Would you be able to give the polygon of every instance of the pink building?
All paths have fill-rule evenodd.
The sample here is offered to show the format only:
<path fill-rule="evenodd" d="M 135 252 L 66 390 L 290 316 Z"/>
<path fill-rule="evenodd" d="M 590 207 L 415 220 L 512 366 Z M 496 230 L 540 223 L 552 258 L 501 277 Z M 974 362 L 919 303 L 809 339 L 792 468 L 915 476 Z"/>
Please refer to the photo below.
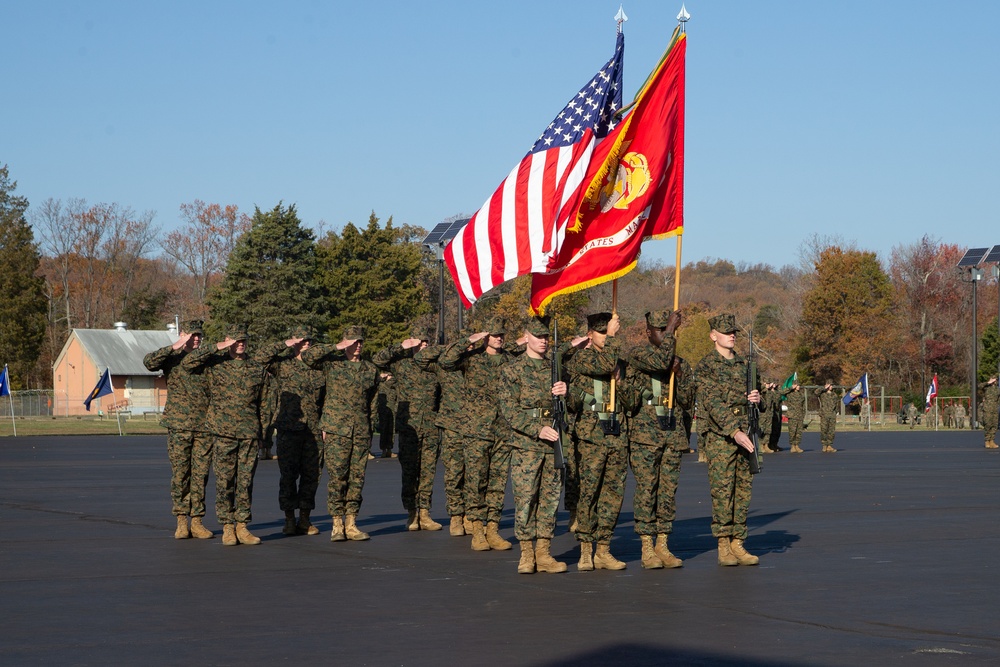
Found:
<path fill-rule="evenodd" d="M 150 372 L 143 365 L 143 358 L 148 353 L 177 341 L 177 334 L 172 325 L 168 330 L 131 331 L 120 321 L 112 330 L 74 329 L 53 365 L 54 404 L 52 412 L 53 416 L 94 415 L 112 412 L 117 404 L 118 409 L 134 413 L 151 412 L 162 412 L 167 396 L 166 383 L 160 372 Z M 84 402 L 104 372 L 109 367 L 115 396 L 106 396 L 92 401 L 90 413 L 85 409 Z"/>

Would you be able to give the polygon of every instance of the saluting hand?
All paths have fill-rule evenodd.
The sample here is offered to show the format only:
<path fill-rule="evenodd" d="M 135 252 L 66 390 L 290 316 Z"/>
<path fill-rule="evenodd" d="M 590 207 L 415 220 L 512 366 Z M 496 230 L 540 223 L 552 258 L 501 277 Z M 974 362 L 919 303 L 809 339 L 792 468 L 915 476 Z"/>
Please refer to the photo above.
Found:
<path fill-rule="evenodd" d="M 221 351 L 222 350 L 227 349 L 237 342 L 237 341 L 231 338 L 227 337 L 222 341 L 217 344 L 217 349 Z"/>
<path fill-rule="evenodd" d="M 285 340 L 284 342 L 287 347 L 293 347 L 300 343 L 305 339 L 301 338 L 297 338 L 293 337 Z"/>
<path fill-rule="evenodd" d="M 336 344 L 336 349 L 343 351 L 355 343 L 358 339 L 345 339 L 340 342 Z"/>
<path fill-rule="evenodd" d="M 474 344 L 480 341 L 489 336 L 489 332 L 482 331 L 484 332 L 478 332 L 473 334 L 469 336 L 469 342 Z"/>
<path fill-rule="evenodd" d="M 422 341 L 418 338 L 409 338 L 402 341 L 401 346 L 404 349 L 411 349 L 420 345 Z"/>
<path fill-rule="evenodd" d="M 188 333 L 182 333 L 179 337 L 177 341 L 172 345 L 172 349 L 178 350 L 187 346 L 188 342 L 192 337 L 192 334 Z"/>

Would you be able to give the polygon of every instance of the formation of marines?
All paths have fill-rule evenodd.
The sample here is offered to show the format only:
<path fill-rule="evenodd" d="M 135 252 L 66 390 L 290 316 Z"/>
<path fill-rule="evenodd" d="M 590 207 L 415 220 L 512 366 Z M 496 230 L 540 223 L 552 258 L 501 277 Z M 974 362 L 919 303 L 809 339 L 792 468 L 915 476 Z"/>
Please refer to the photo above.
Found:
<path fill-rule="evenodd" d="M 746 361 L 736 352 L 737 325 L 730 313 L 709 319 L 712 349 L 694 369 L 676 353 L 674 335 L 682 320 L 679 311 L 646 312 L 646 341 L 625 351 L 619 342 L 620 320 L 611 313 L 592 313 L 580 334 L 553 350 L 548 318 L 531 318 L 515 333 L 501 317 L 448 345 L 433 345 L 428 330 L 415 329 L 410 337 L 363 360 L 365 327 L 349 326 L 338 344 L 320 344 L 310 327 L 296 327 L 287 337 L 250 354 L 246 325 L 230 326 L 221 342 L 204 346 L 202 321 L 185 322 L 176 343 L 145 355 L 145 367 L 165 373 L 169 394 L 162 421 L 167 426 L 175 539 L 214 537 L 203 521 L 209 465 L 216 476 L 216 508 L 224 546 L 261 543 L 248 529 L 259 446 L 268 426 L 275 428 L 280 475 L 278 503 L 285 516 L 284 535 L 318 535 L 311 521 L 322 467 L 328 469 L 327 508 L 332 519 L 331 542 L 370 539 L 357 525 L 374 423 L 386 427 L 378 406 L 388 407 L 399 442 L 401 497 L 408 531 L 443 529 L 431 516 L 433 484 L 439 457 L 445 468 L 445 502 L 451 536 L 470 535 L 472 551 L 512 549 L 499 530 L 508 477 L 514 490 L 514 536 L 520 545 L 519 573 L 567 571 L 551 554 L 559 499 L 564 490 L 570 529 L 581 546 L 577 570 L 621 570 L 627 566 L 610 551 L 630 468 L 635 479 L 633 524 L 642 544 L 641 564 L 646 569 L 678 568 L 684 563 L 669 550 L 682 454 L 688 450 L 696 404 L 700 454 L 706 456 L 712 501 L 712 535 L 717 538 L 719 565 L 756 565 L 760 560 L 744 548 L 752 483 L 748 454 L 754 450 L 747 422 L 751 403 L 761 408 L 762 449 L 776 452 L 783 398 L 786 402 L 791 452 L 799 452 L 807 401 L 798 383 L 782 396 L 774 382 L 747 389 Z M 823 449 L 831 452 L 839 397 L 831 380 L 818 389 Z M 994 447 L 1000 392 L 995 377 L 981 386 L 987 447 Z M 553 398 L 565 405 L 564 422 L 553 419 Z M 382 451 L 391 452 L 392 438 L 383 431 Z M 393 402 L 387 403 L 385 390 L 391 385 Z"/>

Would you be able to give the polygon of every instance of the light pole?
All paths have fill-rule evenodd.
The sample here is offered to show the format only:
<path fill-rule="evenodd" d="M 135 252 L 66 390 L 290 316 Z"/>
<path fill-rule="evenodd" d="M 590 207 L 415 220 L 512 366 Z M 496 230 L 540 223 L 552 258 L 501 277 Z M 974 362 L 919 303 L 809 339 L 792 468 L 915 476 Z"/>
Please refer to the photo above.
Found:
<path fill-rule="evenodd" d="M 438 343 L 443 344 L 445 340 L 444 326 L 445 296 L 444 263 L 444 249 L 448 244 L 463 228 L 469 219 L 460 217 L 437 224 L 421 243 L 423 247 L 434 254 L 439 266 L 439 305 L 438 328 Z M 457 307 L 458 315 L 458 331 L 462 329 L 463 325 L 462 320 L 463 314 L 460 302 Z"/>
<path fill-rule="evenodd" d="M 984 275 L 983 270 L 978 268 L 985 258 L 989 248 L 974 248 L 967 251 L 958 264 L 959 268 L 969 267 L 969 280 L 963 282 L 972 282 L 972 350 L 970 376 L 971 402 L 970 409 L 971 425 L 973 429 L 978 427 L 977 393 L 978 371 L 977 298 L 977 285 Z"/>

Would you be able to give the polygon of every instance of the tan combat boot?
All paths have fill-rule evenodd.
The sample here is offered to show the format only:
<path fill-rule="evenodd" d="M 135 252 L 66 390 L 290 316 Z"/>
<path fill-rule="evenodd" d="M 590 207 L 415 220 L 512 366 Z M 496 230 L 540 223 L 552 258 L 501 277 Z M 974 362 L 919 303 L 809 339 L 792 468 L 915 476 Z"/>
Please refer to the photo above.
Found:
<path fill-rule="evenodd" d="M 233 524 L 223 524 L 223 531 L 222 544 L 225 546 L 234 546 L 238 544 L 238 542 Z"/>
<path fill-rule="evenodd" d="M 250 533 L 247 527 L 246 523 L 238 523 L 236 524 L 235 533 L 237 538 L 240 543 L 246 545 L 259 545 L 262 541 L 257 537 Z"/>
<path fill-rule="evenodd" d="M 297 527 L 298 534 L 313 535 L 318 535 L 320 531 L 317 527 L 311 524 L 310 518 L 311 510 L 303 509 L 300 511 L 300 515 Z"/>
<path fill-rule="evenodd" d="M 593 561 L 595 569 L 620 570 L 626 569 L 626 564 L 615 557 L 610 551 L 610 542 L 598 542 Z"/>
<path fill-rule="evenodd" d="M 336 542 L 345 541 L 346 539 L 344 524 L 344 520 L 342 516 L 333 516 L 333 525 L 331 533 L 331 542 Z"/>
<path fill-rule="evenodd" d="M 436 531 L 442 529 L 442 525 L 432 519 L 428 509 L 418 509 L 418 522 L 420 530 L 425 530 Z"/>
<path fill-rule="evenodd" d="M 718 537 L 718 564 L 721 566 L 734 566 L 738 565 L 738 561 L 731 551 L 730 538 L 728 537 Z"/>
<path fill-rule="evenodd" d="M 413 509 L 414 510 L 408 510 L 408 516 L 406 522 L 406 526 L 408 531 L 416 531 L 420 530 L 420 527 L 417 514 L 417 510 Z"/>
<path fill-rule="evenodd" d="M 364 541 L 370 539 L 369 535 L 358 528 L 356 524 L 356 515 L 347 514 L 346 517 L 345 534 L 347 539 L 355 541 Z"/>
<path fill-rule="evenodd" d="M 593 544 L 589 542 L 580 542 L 580 558 L 578 564 L 578 571 L 594 571 L 593 552 Z"/>
<path fill-rule="evenodd" d="M 571 510 L 569 515 L 568 526 L 568 530 L 571 532 L 576 532 L 578 526 L 577 511 L 575 510 Z"/>
<path fill-rule="evenodd" d="M 285 521 L 282 533 L 287 536 L 293 536 L 298 534 L 296 519 L 294 511 L 285 511 Z"/>
<path fill-rule="evenodd" d="M 654 550 L 654 539 L 652 535 L 640 535 L 641 545 L 641 564 L 644 569 L 662 569 L 664 564 Z"/>
<path fill-rule="evenodd" d="M 174 535 L 175 539 L 186 539 L 191 537 L 190 531 L 188 525 L 188 517 L 185 515 L 179 515 L 175 518 L 177 523 Z"/>
<path fill-rule="evenodd" d="M 698 449 L 698 455 L 697 462 L 700 463 L 707 463 L 707 457 L 703 450 L 702 449 Z"/>
<path fill-rule="evenodd" d="M 203 525 L 201 517 L 194 516 L 191 517 L 190 530 L 192 536 L 199 539 L 208 539 L 213 537 L 214 533 Z"/>
<path fill-rule="evenodd" d="M 985 443 L 985 447 L 988 448 L 992 449 L 1000 447 L 997 443 L 996 443 L 992 441 Z"/>
<path fill-rule="evenodd" d="M 456 515 L 451 517 L 449 531 L 451 536 L 465 536 L 465 532 L 463 520 L 461 516 Z"/>
<path fill-rule="evenodd" d="M 668 546 L 668 536 L 662 533 L 657 535 L 656 541 L 654 547 L 654 552 L 666 568 L 677 568 L 682 567 L 683 561 L 670 552 Z"/>
<path fill-rule="evenodd" d="M 799 445 L 793 445 L 791 448 L 791 452 L 794 453 L 803 453 L 803 451 Z"/>
<path fill-rule="evenodd" d="M 535 566 L 538 572 L 549 573 L 562 573 L 567 571 L 567 565 L 553 558 L 550 551 L 551 547 L 551 539 L 547 538 L 538 538 L 535 543 L 535 551 L 534 556 Z"/>
<path fill-rule="evenodd" d="M 484 527 L 482 521 L 477 520 L 473 522 L 473 529 L 472 550 L 479 551 L 486 551 L 490 550 L 490 546 L 485 536 Z"/>
<path fill-rule="evenodd" d="M 519 541 L 521 554 L 517 569 L 519 574 L 531 574 L 535 572 L 535 555 L 531 540 Z"/>
<path fill-rule="evenodd" d="M 468 516 L 462 516 L 464 531 L 466 535 L 472 535 L 474 530 L 472 518 L 471 520 Z"/>
<path fill-rule="evenodd" d="M 500 536 L 498 531 L 499 527 L 498 522 L 492 521 L 487 523 L 486 532 L 486 540 L 492 550 L 509 550 L 513 547 L 511 543 Z"/>
<path fill-rule="evenodd" d="M 732 538 L 730 544 L 730 549 L 732 554 L 736 559 L 740 565 L 744 565 L 749 566 L 756 565 L 760 562 L 758 557 L 747 552 L 743 546 L 743 539 Z"/>

